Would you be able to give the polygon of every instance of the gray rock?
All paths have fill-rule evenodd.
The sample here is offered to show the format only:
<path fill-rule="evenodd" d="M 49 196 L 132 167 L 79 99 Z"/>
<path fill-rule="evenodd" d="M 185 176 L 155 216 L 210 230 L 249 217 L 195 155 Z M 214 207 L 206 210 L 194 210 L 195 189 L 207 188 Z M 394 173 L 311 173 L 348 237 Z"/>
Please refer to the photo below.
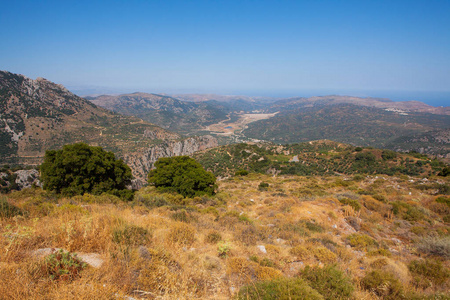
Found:
<path fill-rule="evenodd" d="M 15 181 L 18 185 L 20 189 L 27 188 L 31 187 L 34 183 L 37 186 L 42 187 L 42 185 L 39 179 L 39 171 L 35 169 L 32 169 L 28 170 L 19 170 L 15 172 L 14 172 L 17 176 L 17 177 Z"/>
<path fill-rule="evenodd" d="M 264 245 L 258 245 L 257 247 L 262 253 L 266 254 L 267 252 L 267 251 Z"/>
<path fill-rule="evenodd" d="M 82 261 L 95 268 L 99 268 L 103 265 L 104 261 L 101 257 L 101 255 L 97 253 L 76 253 L 78 258 Z M 64 249 L 58 248 L 41 248 L 31 252 L 32 256 L 39 257 L 37 258 L 42 258 L 51 254 L 55 251 L 64 250 L 62 251 L 68 252 Z"/>

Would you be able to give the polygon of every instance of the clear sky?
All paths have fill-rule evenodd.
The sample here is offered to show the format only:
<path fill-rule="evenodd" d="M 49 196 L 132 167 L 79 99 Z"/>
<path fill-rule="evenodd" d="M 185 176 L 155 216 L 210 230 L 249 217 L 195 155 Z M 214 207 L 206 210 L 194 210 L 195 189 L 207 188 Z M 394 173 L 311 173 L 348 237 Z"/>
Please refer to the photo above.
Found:
<path fill-rule="evenodd" d="M 373 94 L 377 96 L 394 91 L 409 93 L 413 99 L 415 92 L 450 95 L 450 0 L 438 1 L 391 0 L 323 1 L 319 0 L 301 1 L 248 1 L 244 0 L 213 1 L 170 1 L 22 1 L 0 0 L 0 69 L 23 74 L 32 78 L 43 77 L 78 90 L 93 88 L 115 91 L 186 92 L 268 95 L 272 96 L 307 93 L 319 93 Z"/>

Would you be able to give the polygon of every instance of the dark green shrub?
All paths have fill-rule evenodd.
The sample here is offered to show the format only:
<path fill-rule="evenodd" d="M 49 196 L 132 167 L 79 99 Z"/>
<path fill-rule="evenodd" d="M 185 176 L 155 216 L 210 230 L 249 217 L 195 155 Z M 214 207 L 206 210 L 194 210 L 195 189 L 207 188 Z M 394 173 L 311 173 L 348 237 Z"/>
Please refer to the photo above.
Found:
<path fill-rule="evenodd" d="M 249 174 L 249 172 L 247 170 L 241 169 L 235 172 L 235 176 L 245 176 Z"/>
<path fill-rule="evenodd" d="M 361 283 L 362 288 L 370 291 L 374 293 L 378 296 L 384 299 L 390 299 L 394 300 L 399 299 L 405 299 L 403 287 L 399 280 L 392 274 L 381 270 L 374 270 L 367 274 L 362 278 Z"/>
<path fill-rule="evenodd" d="M 418 275 L 414 277 L 415 284 L 420 286 L 424 282 L 423 277 L 430 281 L 435 285 L 440 285 L 446 282 L 450 275 L 450 270 L 443 266 L 441 262 L 436 260 L 427 259 L 425 260 L 415 260 L 410 262 L 408 266 L 409 269 L 413 275 Z"/>
<path fill-rule="evenodd" d="M 300 273 L 301 277 L 307 281 L 311 287 L 320 292 L 321 295 L 326 299 L 332 300 L 333 299 L 347 299 L 351 298 L 354 288 L 351 279 L 335 266 L 330 264 L 329 266 L 322 268 L 312 268 L 308 266 Z"/>
<path fill-rule="evenodd" d="M 177 156 L 179 157 L 161 158 L 153 165 L 157 168 L 152 170 L 148 175 L 148 182 L 161 190 L 172 191 L 176 192 L 186 197 L 192 197 L 204 195 L 213 195 L 216 187 L 216 177 L 210 172 L 205 171 L 201 165 L 193 159 L 187 156 Z"/>
<path fill-rule="evenodd" d="M 275 299 L 280 300 L 304 300 L 302 299 L 315 300 L 324 299 L 324 297 L 316 290 L 309 286 L 307 282 L 300 278 L 285 278 L 281 277 L 273 280 L 257 282 L 243 287 L 239 290 L 238 299 L 244 300 L 248 299 L 271 300 Z"/>
<path fill-rule="evenodd" d="M 450 175 L 450 166 L 447 166 L 443 168 L 438 174 L 440 176 L 441 176 L 445 177 Z"/>
<path fill-rule="evenodd" d="M 100 147 L 92 147 L 83 143 L 76 143 L 78 144 L 66 145 L 60 150 L 52 150 L 46 151 L 43 164 L 41 166 L 41 178 L 44 184 L 44 189 L 54 191 L 68 196 L 79 195 L 86 193 L 91 193 L 98 196 L 104 192 L 126 197 L 128 200 L 130 197 L 129 192 L 121 192 L 121 190 L 125 190 L 132 177 L 131 170 L 122 160 L 116 160 L 114 153 L 105 151 Z"/>
<path fill-rule="evenodd" d="M 261 182 L 258 187 L 258 190 L 263 191 L 267 191 L 269 187 L 269 184 L 265 182 Z"/>
<path fill-rule="evenodd" d="M 397 153 L 395 151 L 389 150 L 383 150 L 381 156 L 383 159 L 384 160 L 389 160 L 393 159 L 397 157 Z"/>
<path fill-rule="evenodd" d="M 87 264 L 78 259 L 76 254 L 68 252 L 66 252 L 61 249 L 60 251 L 53 250 L 53 252 L 45 258 L 45 269 L 50 278 L 54 280 L 70 281 L 80 276 L 80 272 L 87 267 Z"/>

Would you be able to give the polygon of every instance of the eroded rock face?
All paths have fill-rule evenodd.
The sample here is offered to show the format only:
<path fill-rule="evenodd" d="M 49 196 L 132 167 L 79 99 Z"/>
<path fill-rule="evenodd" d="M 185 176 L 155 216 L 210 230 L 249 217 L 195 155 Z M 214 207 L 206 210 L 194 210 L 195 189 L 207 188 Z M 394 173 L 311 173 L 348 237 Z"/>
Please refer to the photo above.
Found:
<path fill-rule="evenodd" d="M 138 156 L 132 155 L 125 155 L 124 160 L 132 170 L 134 177 L 140 180 L 142 185 L 145 181 L 148 173 L 152 168 L 154 163 L 160 158 L 186 155 L 190 155 L 195 152 L 218 146 L 217 138 L 207 135 L 206 136 L 194 137 L 176 141 L 172 140 L 165 141 L 158 145 L 148 148 L 143 154 Z"/>
<path fill-rule="evenodd" d="M 32 170 L 19 170 L 15 172 L 14 172 L 17 176 L 15 181 L 18 186 L 19 186 L 19 189 L 28 188 L 32 186 L 33 184 L 37 186 L 42 187 L 42 184 L 39 179 L 39 171 L 35 169 L 30 169 Z"/>

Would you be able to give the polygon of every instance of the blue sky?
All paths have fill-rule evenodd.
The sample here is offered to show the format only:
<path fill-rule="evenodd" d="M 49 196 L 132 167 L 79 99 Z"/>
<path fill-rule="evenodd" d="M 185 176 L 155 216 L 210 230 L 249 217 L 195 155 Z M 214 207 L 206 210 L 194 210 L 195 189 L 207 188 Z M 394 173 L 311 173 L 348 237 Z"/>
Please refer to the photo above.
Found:
<path fill-rule="evenodd" d="M 94 1 L 10 1 L 0 0 L 0 69 L 23 74 L 32 78 L 43 77 L 78 90 L 90 88 L 114 91 L 185 92 L 267 95 L 338 93 L 381 96 L 393 92 L 403 92 L 413 98 L 415 94 L 431 92 L 435 95 L 450 95 L 450 1 L 381 1 L 319 1 L 232 1 Z"/>

